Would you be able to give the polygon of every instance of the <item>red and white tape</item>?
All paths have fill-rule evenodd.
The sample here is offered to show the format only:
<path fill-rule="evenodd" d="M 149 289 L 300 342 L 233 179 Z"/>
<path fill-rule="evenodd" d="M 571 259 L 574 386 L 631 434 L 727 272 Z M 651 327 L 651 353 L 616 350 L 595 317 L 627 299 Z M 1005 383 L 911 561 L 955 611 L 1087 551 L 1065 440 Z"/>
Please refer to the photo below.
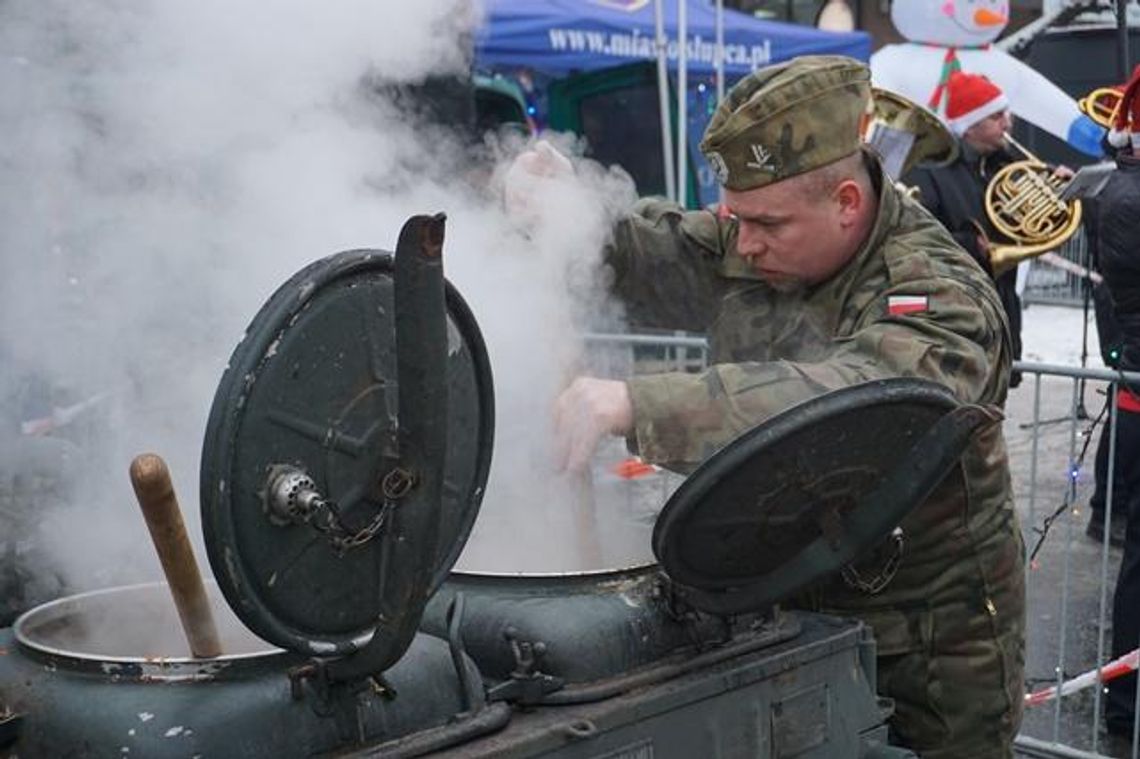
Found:
<path fill-rule="evenodd" d="M 1093 669 L 1062 683 L 1060 687 L 1054 686 L 1026 694 L 1024 702 L 1026 706 L 1032 706 L 1044 703 L 1059 696 L 1066 696 L 1097 684 L 1098 680 L 1098 669 Z M 1107 682 L 1137 670 L 1140 659 L 1140 649 L 1125 654 L 1120 657 L 1109 662 L 1099 669 L 1100 677 L 1098 682 Z"/>

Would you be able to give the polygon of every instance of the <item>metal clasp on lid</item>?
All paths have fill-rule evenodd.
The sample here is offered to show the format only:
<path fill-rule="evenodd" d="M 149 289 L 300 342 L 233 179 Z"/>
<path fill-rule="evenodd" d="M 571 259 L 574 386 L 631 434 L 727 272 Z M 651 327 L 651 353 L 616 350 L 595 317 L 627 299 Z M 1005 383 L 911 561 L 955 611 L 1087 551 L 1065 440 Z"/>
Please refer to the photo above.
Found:
<path fill-rule="evenodd" d="M 380 531 L 396 501 L 409 493 L 418 482 L 414 474 L 398 467 L 388 472 L 381 484 L 383 498 L 380 508 L 366 525 L 356 530 L 345 524 L 335 502 L 327 498 L 318 490 L 314 481 L 302 469 L 289 465 L 276 465 L 271 467 L 264 496 L 265 507 L 271 522 L 278 525 L 307 524 L 317 531 L 326 534 L 332 547 L 341 553 L 368 543 Z"/>

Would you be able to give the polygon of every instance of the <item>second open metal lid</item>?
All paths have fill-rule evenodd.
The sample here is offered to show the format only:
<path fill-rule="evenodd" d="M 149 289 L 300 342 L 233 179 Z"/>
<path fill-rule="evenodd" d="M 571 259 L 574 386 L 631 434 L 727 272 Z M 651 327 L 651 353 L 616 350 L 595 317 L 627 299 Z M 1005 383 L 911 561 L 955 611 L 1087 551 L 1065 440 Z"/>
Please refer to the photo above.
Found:
<path fill-rule="evenodd" d="M 678 591 L 700 609 L 718 613 L 756 612 L 842 567 L 888 536 L 913 506 L 923 501 L 952 469 L 978 427 L 1001 417 L 990 409 L 961 405 L 947 388 L 930 381 L 900 378 L 875 381 L 822 395 L 781 413 L 735 440 L 704 462 L 674 493 L 660 515 L 653 533 L 653 550 Z"/>

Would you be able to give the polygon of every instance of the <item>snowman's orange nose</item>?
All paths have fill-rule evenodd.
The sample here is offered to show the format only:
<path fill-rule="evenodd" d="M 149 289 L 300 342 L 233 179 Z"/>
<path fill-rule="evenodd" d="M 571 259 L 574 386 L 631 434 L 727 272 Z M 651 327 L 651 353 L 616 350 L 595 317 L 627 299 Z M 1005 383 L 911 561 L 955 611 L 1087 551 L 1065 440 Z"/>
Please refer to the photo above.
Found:
<path fill-rule="evenodd" d="M 985 8 L 980 8 L 974 12 L 973 21 L 977 26 L 982 27 L 996 26 L 1006 23 L 1007 19 L 1005 16 Z"/>

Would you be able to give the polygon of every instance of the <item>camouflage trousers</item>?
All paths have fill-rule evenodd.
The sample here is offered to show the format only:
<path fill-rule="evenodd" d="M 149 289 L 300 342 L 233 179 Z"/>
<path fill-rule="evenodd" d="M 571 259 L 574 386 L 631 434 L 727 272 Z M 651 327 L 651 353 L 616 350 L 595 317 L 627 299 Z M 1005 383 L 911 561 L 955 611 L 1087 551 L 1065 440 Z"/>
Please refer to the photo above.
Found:
<path fill-rule="evenodd" d="M 894 701 L 895 711 L 889 722 L 892 744 L 908 747 L 924 759 L 1001 759 L 1014 756 L 1012 744 L 1020 725 L 1024 698 L 1025 620 L 1024 549 L 1016 519 L 1011 519 L 974 548 L 961 551 L 943 570 L 944 582 L 931 582 L 928 576 L 904 576 L 905 565 L 882 593 L 870 596 L 857 591 L 835 579 L 797 598 L 794 606 L 859 619 L 871 627 L 877 645 L 877 693 Z"/>
<path fill-rule="evenodd" d="M 924 759 L 999 759 L 1013 756 L 1012 742 L 1020 725 L 1024 693 L 1024 578 L 1019 576 L 1006 588 L 987 599 L 936 604 L 902 610 L 833 611 L 860 618 L 873 628 L 877 644 L 878 694 L 894 699 L 895 711 L 889 723 L 893 744 L 909 747 Z"/>

